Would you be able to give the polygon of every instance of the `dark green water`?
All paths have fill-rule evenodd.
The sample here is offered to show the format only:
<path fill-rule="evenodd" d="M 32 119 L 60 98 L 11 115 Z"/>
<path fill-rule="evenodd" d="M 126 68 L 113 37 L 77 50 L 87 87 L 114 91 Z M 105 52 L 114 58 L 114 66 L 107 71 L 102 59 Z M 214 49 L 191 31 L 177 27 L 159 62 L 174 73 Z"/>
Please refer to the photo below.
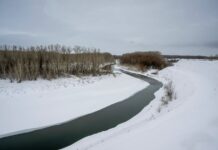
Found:
<path fill-rule="evenodd" d="M 158 81 L 148 77 L 140 75 L 123 71 L 122 72 L 145 81 L 149 83 L 150 85 L 142 90 L 136 93 L 130 97 L 120 102 L 111 105 L 107 107 L 93 113 L 85 115 L 76 119 L 66 122 L 62 124 L 56 125 L 33 131 L 27 133 L 23 133 L 6 137 L 0 139 L 0 150 L 9 150 L 13 149 L 26 150 L 39 150 L 60 149 L 68 146 L 74 143 L 83 138 L 96 133 L 107 130 L 116 126 L 130 119 L 140 112 L 146 105 L 150 103 L 150 101 L 154 99 L 154 93 L 162 87 L 162 83 Z"/>

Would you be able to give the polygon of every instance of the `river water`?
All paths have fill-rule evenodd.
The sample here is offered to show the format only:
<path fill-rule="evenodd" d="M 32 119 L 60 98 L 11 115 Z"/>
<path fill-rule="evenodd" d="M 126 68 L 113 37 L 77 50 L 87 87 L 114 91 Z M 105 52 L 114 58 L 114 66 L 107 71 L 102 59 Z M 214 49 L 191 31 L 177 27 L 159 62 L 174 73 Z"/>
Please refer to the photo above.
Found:
<path fill-rule="evenodd" d="M 36 130 L 26 133 L 19 133 L 21 134 L 0 138 L 0 150 L 12 149 L 16 149 L 41 150 L 47 149 L 45 150 L 54 149 L 60 149 L 70 145 L 85 137 L 89 136 L 93 134 L 113 128 L 122 123 L 125 122 L 133 117 L 137 114 L 147 105 L 155 98 L 154 93 L 162 87 L 162 83 L 154 79 L 141 75 L 120 70 L 123 71 L 122 72 L 134 77 L 145 81 L 149 83 L 149 86 L 138 92 L 126 99 L 120 102 L 111 105 L 93 113 L 85 115 L 73 120 L 60 124 Z"/>

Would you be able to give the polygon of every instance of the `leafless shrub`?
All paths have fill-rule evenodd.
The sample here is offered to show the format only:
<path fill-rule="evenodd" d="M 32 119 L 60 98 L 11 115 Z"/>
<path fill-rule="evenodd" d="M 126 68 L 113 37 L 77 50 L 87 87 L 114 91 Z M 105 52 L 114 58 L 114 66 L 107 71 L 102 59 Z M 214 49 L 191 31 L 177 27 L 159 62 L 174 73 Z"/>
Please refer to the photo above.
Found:
<path fill-rule="evenodd" d="M 120 59 L 120 63 L 126 65 L 132 65 L 136 66 L 139 70 L 144 71 L 147 69 L 152 68 L 158 69 L 162 69 L 167 66 L 167 62 L 166 61 L 159 52 L 136 52 L 132 53 L 129 53 L 122 55 Z"/>
<path fill-rule="evenodd" d="M 165 95 L 168 99 L 170 102 L 173 98 L 174 90 L 172 83 L 172 81 L 169 82 L 165 85 L 164 86 L 165 91 L 166 95 Z"/>
<path fill-rule="evenodd" d="M 161 98 L 161 104 L 157 111 L 160 112 L 163 106 L 165 106 L 169 104 L 169 102 L 173 100 L 174 99 L 176 99 L 176 96 L 172 82 L 171 80 L 169 83 L 168 81 L 168 83 L 164 85 L 164 91 L 165 95 Z"/>

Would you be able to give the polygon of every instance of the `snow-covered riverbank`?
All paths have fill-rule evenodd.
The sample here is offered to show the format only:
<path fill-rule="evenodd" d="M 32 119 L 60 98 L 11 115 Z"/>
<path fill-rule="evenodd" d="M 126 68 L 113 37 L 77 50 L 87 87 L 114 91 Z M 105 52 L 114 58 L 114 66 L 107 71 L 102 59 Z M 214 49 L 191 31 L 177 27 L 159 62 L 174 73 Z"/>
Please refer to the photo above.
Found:
<path fill-rule="evenodd" d="M 158 75 L 150 75 L 166 83 L 172 81 L 174 89 L 175 95 L 174 99 L 167 105 L 162 105 L 161 99 L 164 94 L 164 89 L 161 90 L 156 93 L 156 97 L 143 111 L 127 122 L 107 131 L 99 133 L 81 140 L 71 146 L 70 146 L 65 149 L 85 149 L 102 150 L 121 149 L 130 150 L 134 149 L 141 150 L 147 149 L 152 150 L 161 150 L 165 149 L 182 150 L 218 150 L 218 108 L 217 110 L 218 103 L 218 61 L 185 60 L 180 60 L 178 63 L 159 72 Z"/>
<path fill-rule="evenodd" d="M 139 80 L 124 74 L 116 74 L 116 77 L 112 75 L 109 75 L 97 77 L 87 77 L 86 79 L 72 78 L 68 78 L 58 79 L 50 81 L 45 80 L 31 81 L 25 81 L 21 83 L 11 83 L 7 80 L 0 80 L 0 121 L 1 119 L 0 128 L 0 135 L 4 135 L 10 133 L 22 130 L 38 128 L 46 126 L 52 125 L 73 119 L 78 117 L 98 110 L 119 101 L 123 100 L 138 91 L 142 89 L 148 85 L 146 82 Z"/>

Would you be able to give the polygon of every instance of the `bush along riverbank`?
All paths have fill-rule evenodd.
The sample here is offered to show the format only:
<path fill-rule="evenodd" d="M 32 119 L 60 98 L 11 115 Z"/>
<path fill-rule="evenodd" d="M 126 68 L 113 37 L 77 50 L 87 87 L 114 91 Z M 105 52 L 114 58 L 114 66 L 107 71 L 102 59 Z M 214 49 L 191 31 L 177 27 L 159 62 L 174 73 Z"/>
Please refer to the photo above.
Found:
<path fill-rule="evenodd" d="M 168 64 L 167 62 L 161 54 L 162 53 L 156 52 L 132 52 L 134 53 L 129 53 L 123 54 L 120 58 L 120 64 L 123 65 L 135 67 L 140 71 L 146 71 L 146 70 L 151 68 L 156 69 L 162 69 L 168 66 Z"/>

